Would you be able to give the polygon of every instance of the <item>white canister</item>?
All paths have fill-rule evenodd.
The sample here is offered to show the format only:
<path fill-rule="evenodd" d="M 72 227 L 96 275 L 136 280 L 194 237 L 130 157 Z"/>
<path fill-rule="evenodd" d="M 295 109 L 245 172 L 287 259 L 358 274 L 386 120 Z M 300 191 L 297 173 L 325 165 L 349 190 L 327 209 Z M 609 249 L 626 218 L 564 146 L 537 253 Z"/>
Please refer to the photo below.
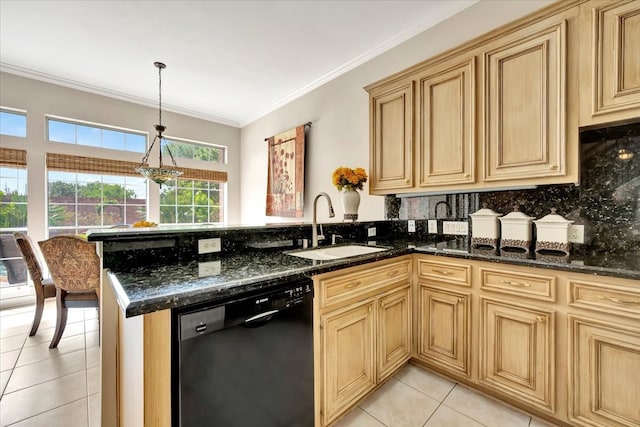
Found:
<path fill-rule="evenodd" d="M 474 247 L 488 246 L 497 249 L 500 232 L 498 217 L 502 215 L 488 208 L 484 203 L 482 208 L 474 213 L 470 214 L 472 225 L 472 232 L 471 245 Z"/>
<path fill-rule="evenodd" d="M 569 255 L 571 248 L 571 244 L 569 241 L 569 227 L 574 222 L 566 219 L 556 213 L 556 208 L 551 208 L 551 213 L 540 219 L 535 221 L 537 234 L 536 243 L 536 251 L 549 250 L 562 252 Z"/>
<path fill-rule="evenodd" d="M 513 212 L 499 218 L 501 225 L 501 235 L 500 248 L 515 248 L 524 249 L 527 253 L 530 249 L 531 245 L 532 223 L 534 218 L 527 215 L 519 211 L 519 207 L 515 206 Z"/>

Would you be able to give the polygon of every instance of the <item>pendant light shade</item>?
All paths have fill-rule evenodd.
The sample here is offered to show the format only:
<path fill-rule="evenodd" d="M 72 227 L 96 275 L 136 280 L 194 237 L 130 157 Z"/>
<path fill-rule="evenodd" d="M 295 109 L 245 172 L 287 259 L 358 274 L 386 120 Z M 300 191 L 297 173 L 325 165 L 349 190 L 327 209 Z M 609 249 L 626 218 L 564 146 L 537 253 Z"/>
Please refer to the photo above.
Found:
<path fill-rule="evenodd" d="M 172 180 L 183 174 L 179 169 L 163 134 L 166 129 L 162 124 L 162 98 L 161 94 L 162 90 L 161 70 L 167 67 L 163 62 L 154 62 L 154 66 L 158 68 L 159 82 L 159 119 L 158 124 L 154 126 L 157 133 L 145 154 L 140 165 L 136 171 L 146 178 L 155 182 L 161 186 L 167 181 Z M 148 166 L 148 160 L 154 145 L 157 140 L 159 144 L 159 163 L 158 167 L 152 167 Z M 162 148 L 163 140 L 172 162 L 173 167 L 167 167 L 163 165 L 162 154 Z"/>

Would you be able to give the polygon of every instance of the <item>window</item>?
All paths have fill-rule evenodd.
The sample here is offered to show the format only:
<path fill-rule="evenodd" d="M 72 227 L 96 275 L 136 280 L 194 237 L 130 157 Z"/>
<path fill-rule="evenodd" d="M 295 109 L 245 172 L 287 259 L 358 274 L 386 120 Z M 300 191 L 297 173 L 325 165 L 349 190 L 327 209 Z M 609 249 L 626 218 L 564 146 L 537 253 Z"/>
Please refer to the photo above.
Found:
<path fill-rule="evenodd" d="M 0 134 L 4 135 L 20 137 L 26 137 L 26 114 L 12 111 L 4 110 L 0 110 Z"/>
<path fill-rule="evenodd" d="M 58 171 L 48 171 L 48 221 L 50 237 L 58 234 L 81 233 L 93 228 L 98 228 L 121 224 L 131 224 L 137 221 L 146 219 L 147 201 L 147 187 L 144 178 L 140 177 Z"/>
<path fill-rule="evenodd" d="M 0 148 L 0 183 L 2 183 L 0 190 L 0 228 L 4 231 L 19 231 L 26 230 L 27 226 L 27 152 L 23 150 L 15 150 L 8 148 Z"/>
<path fill-rule="evenodd" d="M 174 157 L 193 160 L 198 160 L 213 163 L 226 163 L 226 147 L 204 143 L 173 139 L 165 138 L 167 144 L 162 147 L 163 151 L 163 155 L 168 155 L 167 147 L 169 148 Z"/>
<path fill-rule="evenodd" d="M 119 129 L 55 119 L 51 118 L 47 118 L 48 141 L 73 144 L 142 153 L 146 152 L 146 134 L 127 131 Z"/>
<path fill-rule="evenodd" d="M 184 224 L 207 223 L 220 223 L 224 221 L 223 208 L 223 202 L 224 183 L 208 181 L 178 179 L 168 182 L 166 186 L 161 189 L 160 196 L 160 222 L 166 224 L 180 223 Z"/>
<path fill-rule="evenodd" d="M 26 231 L 27 225 L 27 173 L 26 168 L 0 167 L 0 181 L 3 185 L 0 189 L 0 289 L 8 286 L 25 284 L 27 280 L 27 270 L 13 236 L 13 231 Z"/>

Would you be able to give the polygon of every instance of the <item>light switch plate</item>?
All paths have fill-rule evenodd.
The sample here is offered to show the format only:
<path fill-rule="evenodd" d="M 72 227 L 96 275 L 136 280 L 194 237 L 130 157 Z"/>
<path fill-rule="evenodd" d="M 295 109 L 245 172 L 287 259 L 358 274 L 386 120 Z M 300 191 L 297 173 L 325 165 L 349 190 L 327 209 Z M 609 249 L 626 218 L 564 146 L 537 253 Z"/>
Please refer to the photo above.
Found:
<path fill-rule="evenodd" d="M 428 220 L 428 233 L 436 234 L 438 233 L 437 220 Z"/>
<path fill-rule="evenodd" d="M 371 237 L 376 236 L 376 227 L 371 227 L 367 229 L 368 235 L 368 237 Z"/>
<path fill-rule="evenodd" d="M 409 233 L 413 233 L 416 232 L 416 227 L 415 220 L 408 220 L 407 224 L 408 230 Z"/>
<path fill-rule="evenodd" d="M 463 221 L 443 221 L 443 233 L 451 235 L 468 235 L 468 223 Z"/>
<path fill-rule="evenodd" d="M 198 254 L 204 254 L 208 253 L 221 252 L 221 238 L 211 238 L 209 239 L 202 239 L 198 240 Z"/>

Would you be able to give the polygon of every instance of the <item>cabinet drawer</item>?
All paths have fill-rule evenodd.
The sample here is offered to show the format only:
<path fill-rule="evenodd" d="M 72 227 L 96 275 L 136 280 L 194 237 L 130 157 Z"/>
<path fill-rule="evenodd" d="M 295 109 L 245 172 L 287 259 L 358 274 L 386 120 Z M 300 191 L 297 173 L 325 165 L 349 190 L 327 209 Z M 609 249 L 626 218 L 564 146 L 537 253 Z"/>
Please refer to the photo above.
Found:
<path fill-rule="evenodd" d="M 470 281 L 471 269 L 470 265 L 419 259 L 417 267 L 418 269 L 418 277 L 428 279 L 465 286 L 471 286 Z"/>
<path fill-rule="evenodd" d="M 528 273 L 522 273 L 492 269 L 481 268 L 481 289 L 494 291 L 496 292 L 521 296 L 541 300 L 552 301 L 556 302 L 556 277 L 539 275 Z"/>
<path fill-rule="evenodd" d="M 568 283 L 569 294 L 568 301 L 571 306 L 621 315 L 637 317 L 640 313 L 640 288 L 637 290 L 620 287 L 602 283 L 589 282 L 575 279 L 569 279 Z"/>
<path fill-rule="evenodd" d="M 378 266 L 374 265 L 370 266 L 366 269 L 344 274 L 337 275 L 333 277 L 321 278 L 319 282 L 320 306 L 323 307 L 376 289 L 400 280 L 410 280 L 411 268 L 411 260 L 404 260 Z"/>

